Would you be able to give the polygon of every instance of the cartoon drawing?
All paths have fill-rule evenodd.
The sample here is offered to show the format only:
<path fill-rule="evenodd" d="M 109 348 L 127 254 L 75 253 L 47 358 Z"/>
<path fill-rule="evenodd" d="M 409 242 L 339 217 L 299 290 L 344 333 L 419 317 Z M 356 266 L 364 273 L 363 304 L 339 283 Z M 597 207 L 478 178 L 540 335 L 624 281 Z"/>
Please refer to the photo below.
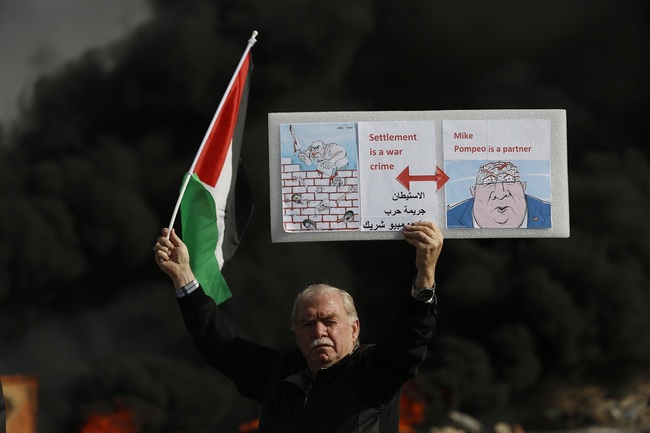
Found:
<path fill-rule="evenodd" d="M 304 151 L 298 153 L 298 158 L 307 165 L 313 165 L 317 170 L 330 178 L 330 180 L 334 178 L 338 169 L 342 168 L 348 164 L 347 152 L 344 147 L 336 143 L 326 143 L 321 140 L 316 140 Z"/>
<path fill-rule="evenodd" d="M 302 223 L 303 227 L 307 230 L 315 230 L 316 228 L 316 224 L 313 220 L 309 219 L 305 219 Z"/>
<path fill-rule="evenodd" d="M 358 192 L 358 189 L 356 185 L 349 187 L 348 191 L 344 193 L 335 200 L 331 200 L 325 199 L 320 202 L 316 207 L 317 212 L 321 213 L 327 211 L 332 207 L 337 205 L 339 201 L 345 198 L 350 194 Z"/>
<path fill-rule="evenodd" d="M 470 189 L 471 197 L 447 209 L 447 228 L 551 228 L 551 204 L 525 193 L 527 183 L 521 180 L 518 167 L 511 162 L 505 161 L 487 162 L 480 166 L 476 174 L 475 183 Z"/>
<path fill-rule="evenodd" d="M 359 230 L 358 201 L 359 203 L 357 156 L 357 138 L 355 123 L 345 122 L 341 123 L 286 124 L 280 125 L 282 190 L 283 226 L 285 231 L 300 231 Z"/>
<path fill-rule="evenodd" d="M 292 138 L 293 145 L 293 149 L 294 153 L 298 153 L 302 150 L 302 146 L 299 139 L 298 138 L 293 129 L 293 125 L 289 125 L 289 131 Z"/>

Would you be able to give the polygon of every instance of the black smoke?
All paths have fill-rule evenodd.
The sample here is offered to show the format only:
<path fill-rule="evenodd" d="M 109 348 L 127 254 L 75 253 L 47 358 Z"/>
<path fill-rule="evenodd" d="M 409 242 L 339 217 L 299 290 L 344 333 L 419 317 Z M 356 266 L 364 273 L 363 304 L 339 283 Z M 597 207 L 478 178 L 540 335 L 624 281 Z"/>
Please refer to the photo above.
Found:
<path fill-rule="evenodd" d="M 183 174 L 187 169 L 252 30 L 259 31 L 242 157 L 256 200 L 256 210 L 241 247 L 224 271 L 235 295 L 222 306 L 242 335 L 271 346 L 292 347 L 288 323 L 290 304 L 296 291 L 310 283 L 324 280 L 350 290 L 356 297 L 362 320 L 362 340 L 371 341 L 381 334 L 391 317 L 391 292 L 406 289 L 414 272 L 412 248 L 399 241 L 327 243 L 270 244 L 267 117 L 268 112 L 558 108 L 567 109 L 571 237 L 566 239 L 447 240 L 438 273 L 440 326 L 420 381 L 436 405 L 461 410 L 482 419 L 524 416 L 526 397 L 549 380 L 590 380 L 595 372 L 620 371 L 650 359 L 650 234 L 646 220 L 650 188 L 646 122 L 648 115 L 647 7 L 641 2 L 526 2 L 341 1 L 152 1 L 153 17 L 119 42 L 90 51 L 54 73 L 40 78 L 18 122 L 6 129 L 0 153 L 0 373 L 34 374 L 40 378 L 39 432 L 78 431 L 89 411 L 130 407 L 138 413 L 142 431 L 229 432 L 256 416 L 258 407 L 239 398 L 230 384 L 203 364 L 189 342 L 178 313 L 169 282 L 153 263 L 150 250 L 160 229 L 168 224 Z"/>

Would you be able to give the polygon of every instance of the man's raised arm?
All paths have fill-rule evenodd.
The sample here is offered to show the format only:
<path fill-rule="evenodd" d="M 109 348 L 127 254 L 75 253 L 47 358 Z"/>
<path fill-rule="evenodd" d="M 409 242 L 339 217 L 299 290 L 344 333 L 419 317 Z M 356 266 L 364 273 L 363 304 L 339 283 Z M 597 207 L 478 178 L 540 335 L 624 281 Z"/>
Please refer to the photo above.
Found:
<path fill-rule="evenodd" d="M 414 281 L 414 286 L 418 288 L 433 288 L 435 284 L 435 268 L 442 249 L 443 241 L 443 236 L 440 230 L 434 223 L 421 221 L 405 226 L 403 232 L 405 238 L 408 243 L 416 247 L 416 259 L 415 263 L 417 270 L 417 275 Z"/>

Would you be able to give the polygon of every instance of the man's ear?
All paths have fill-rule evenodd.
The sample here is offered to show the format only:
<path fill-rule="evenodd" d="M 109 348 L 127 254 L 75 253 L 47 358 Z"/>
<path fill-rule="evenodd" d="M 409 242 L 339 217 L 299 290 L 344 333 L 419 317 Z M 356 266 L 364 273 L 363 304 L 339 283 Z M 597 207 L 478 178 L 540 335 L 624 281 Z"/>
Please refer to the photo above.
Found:
<path fill-rule="evenodd" d="M 469 190 L 472 197 L 474 198 L 475 196 L 475 186 L 470 186 Z"/>
<path fill-rule="evenodd" d="M 519 182 L 521 183 L 523 192 L 525 193 L 527 185 L 527 183 L 528 182 L 524 181 Z"/>
<path fill-rule="evenodd" d="M 357 341 L 360 333 L 360 323 L 359 319 L 356 319 L 354 323 L 352 324 L 353 334 L 353 341 Z"/>

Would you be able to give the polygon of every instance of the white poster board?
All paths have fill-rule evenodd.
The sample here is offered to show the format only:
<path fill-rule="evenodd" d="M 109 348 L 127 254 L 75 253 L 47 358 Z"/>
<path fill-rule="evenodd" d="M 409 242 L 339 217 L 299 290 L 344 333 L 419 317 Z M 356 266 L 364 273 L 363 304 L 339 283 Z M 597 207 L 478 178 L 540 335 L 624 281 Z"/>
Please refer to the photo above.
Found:
<path fill-rule="evenodd" d="M 566 147 L 566 114 L 564 110 L 468 110 L 460 111 L 269 113 L 269 153 L 271 232 L 273 242 L 402 239 L 401 228 L 415 220 L 434 221 L 447 238 L 547 237 L 569 237 L 568 181 Z"/>

